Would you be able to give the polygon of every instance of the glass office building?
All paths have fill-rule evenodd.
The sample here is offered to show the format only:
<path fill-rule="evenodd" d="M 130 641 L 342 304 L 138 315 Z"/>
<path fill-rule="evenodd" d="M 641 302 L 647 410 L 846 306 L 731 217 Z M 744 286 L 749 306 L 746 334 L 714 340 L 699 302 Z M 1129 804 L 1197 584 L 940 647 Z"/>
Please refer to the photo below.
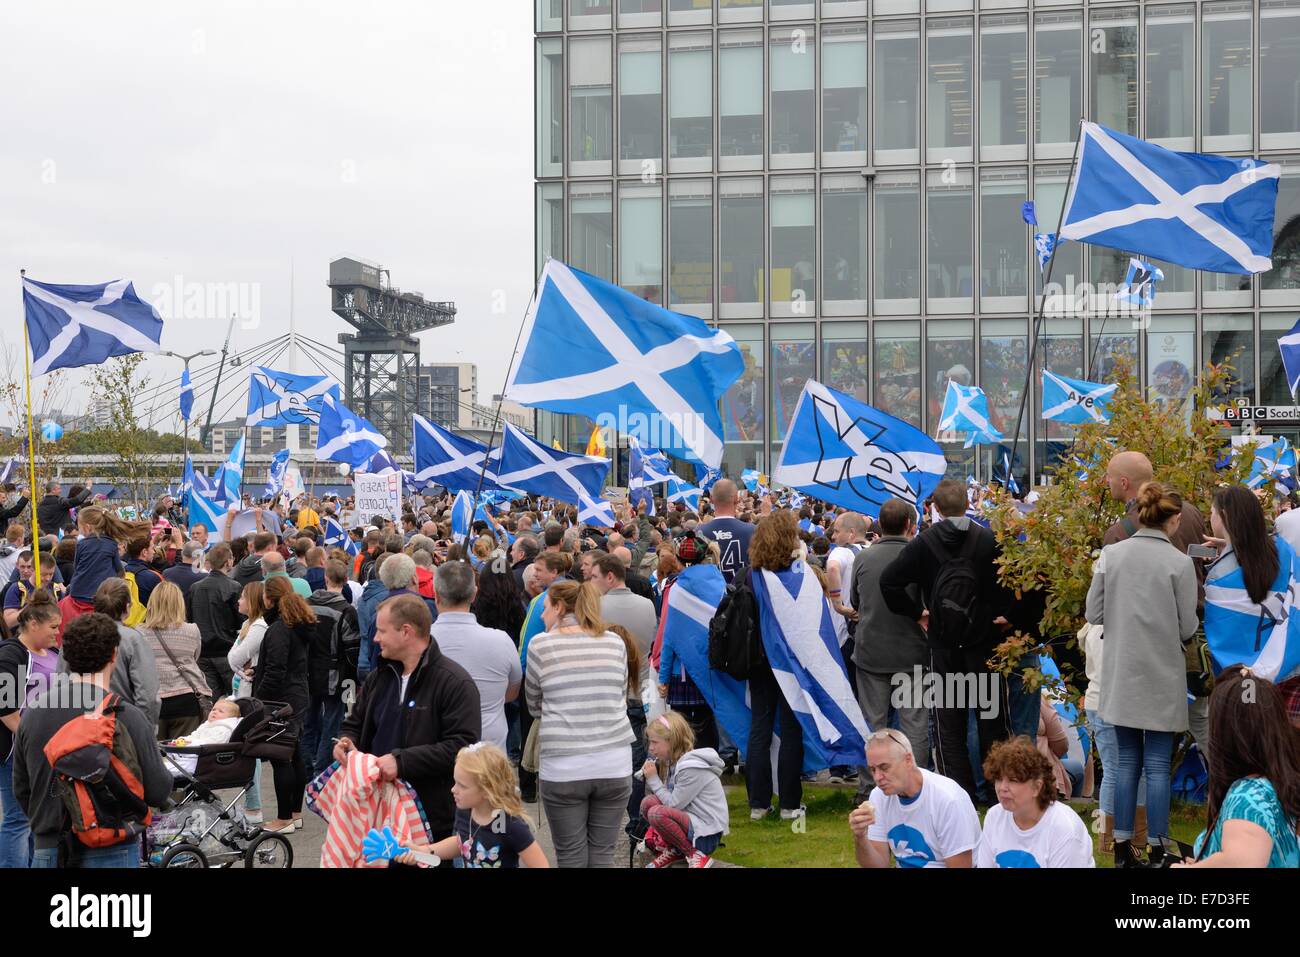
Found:
<path fill-rule="evenodd" d="M 727 473 L 774 466 L 803 383 L 812 376 L 934 434 L 948 379 L 982 386 L 995 422 L 1009 439 L 1024 399 L 1018 478 L 1038 477 L 1069 436 L 1069 427 L 1039 421 L 1038 374 L 1027 377 L 1030 333 L 1042 282 L 1021 204 L 1034 200 L 1042 231 L 1053 231 L 1062 208 L 1080 116 L 1176 149 L 1264 157 L 1282 166 L 1273 270 L 1255 277 L 1193 272 L 1166 263 L 1149 322 L 1115 314 L 1100 291 L 1091 304 L 1077 289 L 1109 290 L 1124 281 L 1129 253 L 1076 244 L 1062 245 L 1051 278 L 1066 294 L 1043 324 L 1036 363 L 1062 375 L 1102 381 L 1126 355 L 1142 381 L 1168 402 L 1184 401 L 1202 364 L 1231 358 L 1240 376 L 1232 395 L 1263 404 L 1291 404 L 1275 341 L 1300 317 L 1300 0 L 1146 3 L 1013 0 L 536 0 L 536 251 L 538 268 L 549 255 L 728 330 L 744 351 L 747 371 L 723 400 Z M 990 476 L 995 455 L 941 435 L 953 476 Z M 541 414 L 542 437 L 584 448 L 591 423 Z"/>

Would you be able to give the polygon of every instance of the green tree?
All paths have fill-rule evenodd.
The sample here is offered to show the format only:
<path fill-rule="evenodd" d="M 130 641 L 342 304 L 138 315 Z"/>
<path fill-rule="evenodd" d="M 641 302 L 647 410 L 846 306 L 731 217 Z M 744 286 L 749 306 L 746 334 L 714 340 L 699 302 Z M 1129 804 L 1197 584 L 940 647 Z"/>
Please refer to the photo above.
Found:
<path fill-rule="evenodd" d="M 139 510 L 146 501 L 158 470 L 151 456 L 150 437 L 157 434 L 142 427 L 135 409 L 135 397 L 143 393 L 150 379 L 140 371 L 145 357 L 141 352 L 111 359 L 92 369 L 92 396 L 106 402 L 108 410 L 108 425 L 93 430 L 91 442 L 102 443 L 98 451 L 115 457 L 119 479 L 125 495 Z"/>

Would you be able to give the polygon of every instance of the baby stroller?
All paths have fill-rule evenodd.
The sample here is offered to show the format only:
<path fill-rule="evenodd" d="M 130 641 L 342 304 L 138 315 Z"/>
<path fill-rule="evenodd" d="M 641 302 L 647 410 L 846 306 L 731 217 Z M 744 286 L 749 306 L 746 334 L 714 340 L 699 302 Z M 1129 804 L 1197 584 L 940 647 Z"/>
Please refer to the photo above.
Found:
<path fill-rule="evenodd" d="M 256 759 L 291 760 L 298 738 L 288 721 L 293 709 L 286 704 L 255 699 L 239 699 L 241 718 L 227 743 L 192 747 L 160 746 L 164 761 L 172 771 L 182 795 L 154 818 L 145 832 L 145 866 L 199 868 L 232 866 L 241 860 L 246 868 L 291 868 L 293 859 L 292 847 L 286 837 L 263 831 L 260 826 L 250 824 L 237 812 L 231 812 L 251 788 Z M 194 772 L 186 771 L 177 758 L 182 755 L 196 756 Z M 227 789 L 238 789 L 234 797 L 225 804 L 215 792 Z"/>

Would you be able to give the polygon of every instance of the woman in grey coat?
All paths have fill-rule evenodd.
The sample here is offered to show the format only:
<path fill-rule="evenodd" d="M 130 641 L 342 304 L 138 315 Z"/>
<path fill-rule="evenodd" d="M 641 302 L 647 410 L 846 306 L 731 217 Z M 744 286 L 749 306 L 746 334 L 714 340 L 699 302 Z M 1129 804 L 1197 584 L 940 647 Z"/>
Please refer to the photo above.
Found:
<path fill-rule="evenodd" d="M 1147 482 L 1138 490 L 1138 530 L 1128 539 L 1105 547 L 1096 563 L 1085 609 L 1089 623 L 1104 625 L 1100 697 L 1100 716 L 1114 727 L 1118 746 L 1114 826 L 1116 867 L 1134 865 L 1131 843 L 1136 815 L 1138 779 L 1145 772 L 1149 834 L 1158 860 L 1169 832 L 1170 770 L 1174 736 L 1188 729 L 1186 670 L 1183 644 L 1197 632 L 1197 577 L 1192 560 L 1169 541 L 1179 527 L 1183 503 L 1180 494 L 1156 482 Z"/>

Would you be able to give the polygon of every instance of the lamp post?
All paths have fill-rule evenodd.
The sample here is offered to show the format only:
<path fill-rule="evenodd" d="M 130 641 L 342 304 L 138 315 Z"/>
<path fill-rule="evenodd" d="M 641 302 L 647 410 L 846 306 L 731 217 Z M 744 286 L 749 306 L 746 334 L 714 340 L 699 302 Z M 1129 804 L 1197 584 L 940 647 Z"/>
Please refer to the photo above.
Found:
<path fill-rule="evenodd" d="M 191 354 L 185 355 L 180 354 L 173 351 L 162 351 L 161 355 L 178 358 L 183 361 L 185 371 L 188 372 L 190 361 L 195 358 L 201 356 L 213 356 L 218 354 L 216 350 L 210 349 L 205 349 Z M 188 417 L 183 417 L 184 424 L 183 431 L 184 450 L 188 452 Z"/>

